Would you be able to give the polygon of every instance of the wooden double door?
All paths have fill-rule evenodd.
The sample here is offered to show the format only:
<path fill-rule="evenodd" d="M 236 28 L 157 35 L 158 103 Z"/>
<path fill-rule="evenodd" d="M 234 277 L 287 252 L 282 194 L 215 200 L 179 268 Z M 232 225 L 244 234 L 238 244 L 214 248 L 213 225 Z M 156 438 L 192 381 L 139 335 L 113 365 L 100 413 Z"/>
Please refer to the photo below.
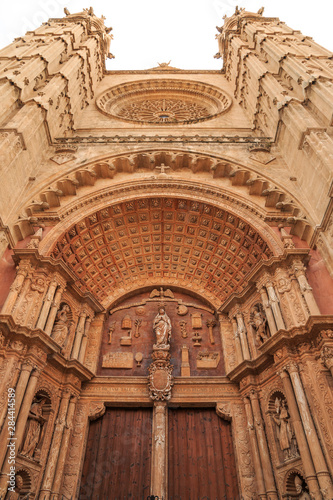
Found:
<path fill-rule="evenodd" d="M 79 496 L 80 500 L 146 500 L 149 495 L 154 492 L 150 490 L 151 478 L 151 464 L 152 427 L 152 408 L 107 408 L 105 415 L 90 425 Z M 197 409 L 180 408 L 168 410 L 168 500 L 237 500 L 239 497 L 230 423 L 219 418 L 212 408 Z"/>

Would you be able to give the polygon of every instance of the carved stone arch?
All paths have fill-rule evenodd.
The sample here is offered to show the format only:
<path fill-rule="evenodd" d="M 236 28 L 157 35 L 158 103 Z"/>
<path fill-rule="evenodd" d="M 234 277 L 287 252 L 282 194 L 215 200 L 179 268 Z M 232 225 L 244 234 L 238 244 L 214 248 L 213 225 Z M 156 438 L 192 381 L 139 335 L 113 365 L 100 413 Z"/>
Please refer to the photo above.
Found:
<path fill-rule="evenodd" d="M 289 495 L 293 498 L 298 498 L 298 496 L 295 485 L 295 477 L 298 476 L 302 479 L 303 487 L 307 493 L 309 493 L 308 486 L 304 476 L 304 471 L 299 468 L 292 468 L 286 472 L 283 482 L 283 491 L 285 495 Z"/>
<path fill-rule="evenodd" d="M 41 382 L 38 386 L 37 390 L 36 390 L 34 398 L 38 398 L 45 397 L 49 399 L 50 409 L 50 410 L 54 411 L 57 405 L 57 399 L 55 395 L 55 387 L 51 386 L 47 382 L 41 381 Z"/>
<path fill-rule="evenodd" d="M 280 388 L 274 388 L 274 389 L 270 391 L 269 395 L 267 397 L 267 409 L 266 411 L 271 414 L 274 410 L 275 398 L 278 397 L 282 398 L 286 400 L 286 397 L 283 390 Z"/>
<path fill-rule="evenodd" d="M 271 411 L 271 402 L 274 395 L 275 394 L 279 394 L 283 397 L 285 398 L 286 397 L 284 393 L 284 391 L 282 387 L 282 384 L 275 384 L 273 388 L 271 386 L 269 389 L 265 394 L 263 399 L 265 403 L 264 404 L 265 412 L 267 412 Z"/>
<path fill-rule="evenodd" d="M 30 493 L 34 490 L 36 481 L 35 482 L 34 474 L 30 469 L 26 467 L 22 467 L 19 465 L 15 472 L 16 476 L 21 476 L 23 480 L 23 485 L 22 489 L 20 493 L 24 495 L 26 495 Z"/>
<path fill-rule="evenodd" d="M 164 164 L 169 168 L 168 173 L 181 168 L 189 168 L 195 173 L 199 171 L 211 172 L 213 178 L 228 179 L 228 183 L 221 184 L 220 188 L 226 191 L 230 197 L 236 194 L 232 186 L 242 186 L 247 188 L 246 198 L 251 198 L 257 207 L 270 207 L 276 209 L 280 222 L 285 221 L 285 225 L 292 225 L 292 232 L 301 237 L 310 224 L 311 217 L 301 199 L 296 199 L 295 195 L 286 187 L 279 183 L 250 162 L 245 163 L 227 155 L 218 157 L 207 152 L 203 153 L 195 150 L 185 151 L 181 149 L 168 150 L 164 149 L 141 149 L 137 151 L 123 152 L 113 156 L 107 155 L 102 155 L 89 160 L 83 165 L 74 164 L 71 170 L 67 170 L 51 183 L 46 183 L 44 187 L 22 206 L 21 210 L 25 210 L 27 217 L 20 217 L 15 226 L 17 235 L 20 240 L 32 232 L 33 221 L 43 219 L 43 213 L 46 218 L 49 207 L 63 207 L 62 197 L 74 196 L 81 186 L 93 186 L 98 179 L 112 178 L 117 172 L 133 174 L 139 170 L 151 171 L 157 166 Z M 156 180 L 169 175 L 156 173 Z M 91 196 L 95 196 L 99 189 L 92 189 Z M 258 203 L 258 195 L 263 199 L 262 204 Z"/>

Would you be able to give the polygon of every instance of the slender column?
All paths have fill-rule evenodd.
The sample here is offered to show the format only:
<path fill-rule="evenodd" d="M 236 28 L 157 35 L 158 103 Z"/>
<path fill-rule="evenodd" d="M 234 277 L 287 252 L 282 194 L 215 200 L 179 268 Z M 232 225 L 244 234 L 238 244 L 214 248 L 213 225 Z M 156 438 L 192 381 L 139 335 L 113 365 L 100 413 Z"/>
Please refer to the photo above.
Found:
<path fill-rule="evenodd" d="M 85 325 L 84 336 L 83 334 L 80 350 L 78 360 L 82 363 L 83 363 L 87 346 L 89 336 L 89 332 L 91 324 L 93 318 L 89 316 L 86 320 Z"/>
<path fill-rule="evenodd" d="M 40 315 L 37 322 L 36 328 L 38 328 L 43 329 L 45 325 L 47 317 L 51 307 L 52 302 L 58 283 L 54 280 L 52 280 L 50 284 L 47 292 L 45 298 L 41 311 Z"/>
<path fill-rule="evenodd" d="M 235 318 L 233 317 L 231 320 L 232 325 L 233 329 L 235 342 L 235 346 L 237 362 L 238 364 L 242 362 L 244 359 L 242 349 L 240 336 L 238 331 L 237 322 Z"/>
<path fill-rule="evenodd" d="M 255 471 L 257 487 L 258 494 L 259 498 L 265 500 L 267 499 L 264 482 L 262 465 L 260 461 L 260 457 L 256 435 L 254 425 L 253 415 L 250 401 L 248 397 L 243 398 L 244 402 L 248 425 L 248 429 L 250 440 Z"/>
<path fill-rule="evenodd" d="M 26 425 L 29 413 L 34 396 L 38 380 L 40 373 L 40 369 L 36 367 L 34 371 L 31 374 L 24 397 L 21 409 L 16 424 L 15 436 L 12 441 L 15 443 L 16 454 L 20 447 L 23 439 L 25 427 Z M 10 470 L 10 466 L 9 462 L 10 448 L 7 448 L 7 452 L 5 458 L 1 474 L 0 481 L 0 498 L 3 498 L 8 488 L 8 474 Z"/>
<path fill-rule="evenodd" d="M 50 311 L 45 328 L 45 332 L 49 335 L 51 334 L 54 323 L 56 316 L 61 300 L 64 289 L 63 287 L 59 287 L 56 291 L 54 299 L 52 303 Z"/>
<path fill-rule="evenodd" d="M 26 277 L 28 273 L 28 267 L 26 266 L 22 268 L 19 267 L 17 273 L 16 277 L 13 283 L 10 288 L 10 291 L 4 304 L 1 313 L 4 314 L 9 314 L 11 313 L 23 284 Z"/>
<path fill-rule="evenodd" d="M 80 349 L 83 333 L 84 335 L 84 327 L 87 313 L 84 309 L 80 314 L 75 336 L 74 345 L 72 351 L 71 357 L 75 359 L 78 357 Z"/>
<path fill-rule="evenodd" d="M 268 323 L 271 335 L 274 335 L 277 331 L 276 325 L 272 310 L 269 303 L 268 297 L 266 291 L 264 287 L 260 287 L 259 292 L 261 296 L 261 300 L 264 308 Z"/>
<path fill-rule="evenodd" d="M 262 467 L 265 486 L 267 496 L 271 500 L 278 500 L 278 495 L 276 490 L 272 467 L 265 433 L 263 426 L 263 424 L 259 402 L 258 395 L 253 389 L 250 393 L 250 398 L 253 414 L 258 444 Z"/>
<path fill-rule="evenodd" d="M 282 380 L 284 389 L 286 395 L 289 411 L 297 442 L 305 473 L 305 478 L 309 487 L 310 494 L 312 495 L 315 500 L 319 500 L 322 498 L 319 487 L 314 467 L 307 441 L 304 431 L 295 397 L 288 372 L 286 370 L 282 370 L 279 374 Z"/>
<path fill-rule="evenodd" d="M 238 326 L 238 331 L 240 338 L 243 353 L 244 359 L 249 359 L 251 358 L 249 349 L 248 345 L 246 328 L 245 325 L 242 314 L 239 311 L 236 315 L 237 322 Z"/>
<path fill-rule="evenodd" d="M 52 488 L 52 500 L 55 500 L 59 498 L 59 494 L 63 477 L 63 473 L 64 469 L 67 452 L 71 435 L 73 421 L 76 405 L 78 398 L 74 396 L 70 401 L 66 419 L 66 424 L 61 442 L 60 451 L 57 463 L 55 472 L 55 476 Z"/>
<path fill-rule="evenodd" d="M 14 368 L 14 366 L 17 360 L 17 358 L 12 356 L 12 357 L 6 359 L 6 358 L 3 359 L 3 363 L 7 362 L 6 368 L 3 374 L 0 385 L 0 394 L 1 396 L 10 378 L 10 376 Z M 3 419 L 5 415 L 7 410 L 6 405 L 4 405 L 3 409 L 0 414 L 0 429 L 3 422 Z M 13 381 L 11 387 L 15 387 Z"/>
<path fill-rule="evenodd" d="M 40 491 L 40 495 L 43 500 L 48 500 L 51 495 L 51 491 L 56 469 L 56 464 L 58 459 L 60 447 L 62 442 L 63 431 L 66 423 L 66 416 L 68 408 L 70 396 L 71 395 L 69 390 L 65 389 L 63 393 L 59 409 L 52 441 L 50 448 L 44 476 L 44 479 L 42 487 Z"/>
<path fill-rule="evenodd" d="M 290 363 L 287 368 L 289 372 L 299 409 L 303 425 L 306 435 L 320 487 L 324 498 L 330 500 L 333 498 L 333 486 L 323 453 L 316 430 L 308 405 L 300 377 L 297 364 L 295 363 Z"/>
<path fill-rule="evenodd" d="M 157 496 L 161 499 L 167 499 L 167 479 L 168 475 L 167 466 L 167 404 L 162 402 L 154 403 L 153 423 L 152 456 L 151 490 L 151 495 Z"/>
<path fill-rule="evenodd" d="M 27 386 L 29 378 L 33 368 L 32 361 L 28 360 L 23 363 L 18 381 L 15 392 L 15 419 L 16 421 L 19 414 L 19 412 Z M 7 424 L 8 418 L 7 418 L 2 430 L 0 437 L 0 465 L 2 465 L 6 455 L 7 451 L 7 445 L 9 436 L 8 433 L 8 428 Z M 7 414 L 7 404 L 4 408 L 5 414 Z"/>
<path fill-rule="evenodd" d="M 274 316 L 278 330 L 283 329 L 285 329 L 285 325 L 282 316 L 277 296 L 276 295 L 273 285 L 271 281 L 267 281 L 269 282 L 266 282 L 266 286 L 268 294 L 270 304 L 273 311 Z"/>
<path fill-rule="evenodd" d="M 300 262 L 295 262 L 293 268 L 300 287 L 301 292 L 308 307 L 311 315 L 320 315 L 319 309 L 312 292 L 312 289 L 308 282 L 305 274 L 305 270 L 304 265 Z"/>

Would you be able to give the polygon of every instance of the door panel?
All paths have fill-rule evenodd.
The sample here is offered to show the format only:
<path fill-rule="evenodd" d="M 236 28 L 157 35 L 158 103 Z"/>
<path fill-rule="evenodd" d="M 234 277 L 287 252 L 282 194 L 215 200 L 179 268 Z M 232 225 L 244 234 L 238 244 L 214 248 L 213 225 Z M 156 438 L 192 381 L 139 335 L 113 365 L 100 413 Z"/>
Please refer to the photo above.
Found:
<path fill-rule="evenodd" d="M 219 418 L 214 409 L 170 409 L 169 414 L 169 432 L 168 436 L 169 444 L 168 467 L 169 483 L 169 500 L 235 500 L 239 499 L 237 479 L 231 432 L 231 424 Z"/>
<path fill-rule="evenodd" d="M 148 408 L 132 409 L 125 409 L 107 408 L 105 415 L 99 419 L 90 423 L 89 433 L 81 483 L 79 500 L 123 500 L 128 499 L 139 500 L 146 499 L 150 491 L 151 456 L 152 410 Z"/>

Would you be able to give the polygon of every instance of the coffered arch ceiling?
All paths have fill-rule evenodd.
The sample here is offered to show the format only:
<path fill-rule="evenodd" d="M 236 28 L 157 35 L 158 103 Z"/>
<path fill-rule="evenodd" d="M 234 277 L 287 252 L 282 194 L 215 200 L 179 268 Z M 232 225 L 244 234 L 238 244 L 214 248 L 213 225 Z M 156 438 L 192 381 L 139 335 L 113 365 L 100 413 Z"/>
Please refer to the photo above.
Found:
<path fill-rule="evenodd" d="M 134 197 L 94 211 L 79 219 L 62 233 L 48 253 L 55 259 L 64 261 L 77 277 L 77 286 L 84 292 L 91 292 L 106 308 L 119 297 L 141 287 L 166 284 L 188 288 L 205 297 L 218 308 L 232 293 L 241 292 L 247 285 L 247 276 L 258 262 L 266 260 L 276 253 L 276 241 L 265 240 L 253 223 L 249 223 L 245 218 L 210 203 L 180 196 L 165 196 Z"/>

